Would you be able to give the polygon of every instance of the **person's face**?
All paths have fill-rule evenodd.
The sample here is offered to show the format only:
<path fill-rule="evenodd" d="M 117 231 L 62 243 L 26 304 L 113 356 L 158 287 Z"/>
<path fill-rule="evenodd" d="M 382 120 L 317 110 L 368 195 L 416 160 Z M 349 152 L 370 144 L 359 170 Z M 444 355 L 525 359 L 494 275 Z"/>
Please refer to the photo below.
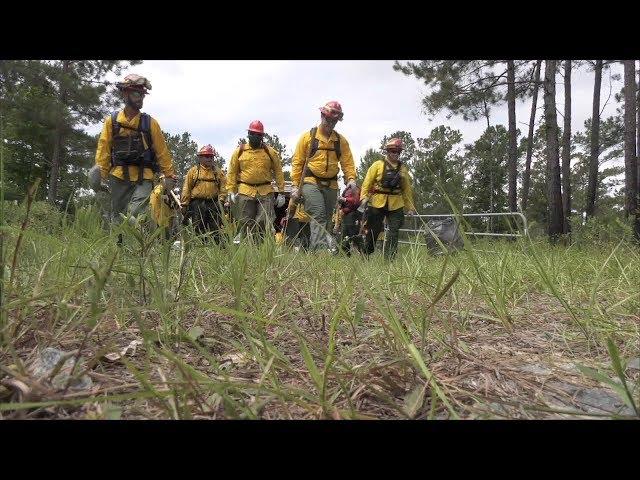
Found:
<path fill-rule="evenodd" d="M 263 135 L 255 132 L 248 132 L 248 140 L 251 147 L 252 148 L 259 148 L 262 143 L 263 139 Z"/>
<path fill-rule="evenodd" d="M 214 163 L 214 158 L 210 156 L 200 156 L 199 158 L 202 165 L 209 168 L 213 167 Z"/>
<path fill-rule="evenodd" d="M 396 162 L 398 161 L 402 150 L 400 149 L 394 148 L 392 149 L 387 149 L 386 152 L 388 157 L 390 161 Z"/>
<path fill-rule="evenodd" d="M 125 104 L 139 111 L 142 108 L 145 95 L 144 91 L 139 90 L 135 89 L 126 89 L 123 94 L 125 100 Z"/>
<path fill-rule="evenodd" d="M 321 116 L 321 121 L 323 125 L 328 131 L 332 131 L 335 127 L 338 121 L 338 118 L 333 118 L 323 114 Z"/>

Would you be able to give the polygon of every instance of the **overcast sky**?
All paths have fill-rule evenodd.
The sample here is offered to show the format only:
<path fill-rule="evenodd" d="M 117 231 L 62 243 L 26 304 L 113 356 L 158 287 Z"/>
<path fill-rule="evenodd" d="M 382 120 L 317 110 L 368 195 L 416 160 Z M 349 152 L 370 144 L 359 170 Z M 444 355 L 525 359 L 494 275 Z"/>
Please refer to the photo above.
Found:
<path fill-rule="evenodd" d="M 228 162 L 239 137 L 244 137 L 250 120 L 262 120 L 267 133 L 276 134 L 286 146 L 288 153 L 292 152 L 301 134 L 318 123 L 320 106 L 330 100 L 338 100 L 343 106 L 344 121 L 338 123 L 337 130 L 347 138 L 351 146 L 356 163 L 368 148 L 378 148 L 382 136 L 398 130 L 407 130 L 415 137 L 426 137 L 432 128 L 443 124 L 462 131 L 465 144 L 475 141 L 486 127 L 485 121 L 466 122 L 459 118 L 446 119 L 444 112 L 431 120 L 422 111 L 421 101 L 427 89 L 419 80 L 394 71 L 392 61 L 160 61 L 153 60 L 130 68 L 126 73 L 137 73 L 150 79 L 153 88 L 150 95 L 146 97 L 143 110 L 157 119 L 162 129 L 173 134 L 188 131 L 199 146 L 210 142 Z M 591 116 L 594 74 L 583 67 L 572 74 L 572 131 L 582 130 L 584 121 Z M 530 101 L 516 103 L 517 127 L 526 135 L 530 112 Z M 621 81 L 614 81 L 611 97 L 603 113 L 605 117 L 614 113 L 617 106 L 613 95 L 622 87 Z M 503 106 L 492 110 L 492 123 L 507 124 L 507 108 Z M 601 106 L 608 100 L 610 88 L 610 72 L 604 72 L 602 81 Z M 561 112 L 564 105 L 562 79 L 558 74 L 557 101 Z M 622 73 L 622 65 L 614 64 L 611 73 Z M 89 133 L 97 133 L 102 126 L 96 124 Z M 542 113 L 542 99 L 540 95 L 538 121 Z M 562 126 L 562 118 L 559 114 L 558 123 Z"/>

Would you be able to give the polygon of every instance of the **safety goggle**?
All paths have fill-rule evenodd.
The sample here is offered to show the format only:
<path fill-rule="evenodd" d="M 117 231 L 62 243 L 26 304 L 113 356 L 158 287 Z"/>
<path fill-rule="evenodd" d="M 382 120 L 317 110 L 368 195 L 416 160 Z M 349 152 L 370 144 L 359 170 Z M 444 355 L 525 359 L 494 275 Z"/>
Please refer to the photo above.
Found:
<path fill-rule="evenodd" d="M 125 89 L 126 93 L 135 97 L 142 98 L 143 98 L 148 94 L 144 91 L 145 90 L 128 88 L 129 89 Z"/>
<path fill-rule="evenodd" d="M 340 119 L 339 117 L 333 117 L 326 114 L 323 114 L 323 116 L 327 121 L 328 122 L 333 124 L 337 123 Z"/>

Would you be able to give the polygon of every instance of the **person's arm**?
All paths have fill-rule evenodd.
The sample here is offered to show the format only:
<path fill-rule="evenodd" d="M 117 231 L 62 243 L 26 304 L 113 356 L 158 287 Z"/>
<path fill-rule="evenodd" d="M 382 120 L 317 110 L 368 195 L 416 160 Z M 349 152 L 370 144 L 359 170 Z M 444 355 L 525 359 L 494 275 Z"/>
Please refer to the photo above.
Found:
<path fill-rule="evenodd" d="M 357 175 L 353 156 L 348 142 L 345 137 L 340 136 L 341 144 L 341 154 L 340 163 L 342 171 L 344 174 L 346 179 L 346 183 L 353 181 L 357 178 Z"/>
<path fill-rule="evenodd" d="M 191 199 L 191 186 L 193 182 L 193 168 L 191 168 L 185 177 L 181 197 L 181 204 L 188 205 Z"/>
<path fill-rule="evenodd" d="M 226 177 L 224 173 L 221 169 L 218 169 L 217 173 L 219 180 L 220 192 L 219 190 L 218 197 L 219 201 L 224 202 L 226 199 L 227 194 L 226 181 L 227 183 Z"/>
<path fill-rule="evenodd" d="M 282 166 L 282 161 L 278 153 L 272 148 L 268 147 L 270 148 L 273 160 L 273 167 L 275 175 L 275 178 L 279 194 L 284 192 L 284 176 Z"/>
<path fill-rule="evenodd" d="M 238 149 L 236 148 L 231 157 L 226 179 L 226 193 L 236 193 L 237 189 L 237 177 L 239 170 L 238 153 Z"/>
<path fill-rule="evenodd" d="M 306 133 L 301 136 L 299 140 L 292 158 L 292 166 L 291 175 L 292 183 L 294 188 L 298 188 L 303 173 L 302 170 L 304 166 L 308 149 L 307 135 Z"/>
<path fill-rule="evenodd" d="M 404 202 L 404 209 L 409 212 L 416 213 L 416 209 L 414 204 L 413 197 L 412 180 L 408 171 L 408 169 L 405 170 L 404 180 L 402 183 L 402 194 Z"/>
<path fill-rule="evenodd" d="M 100 167 L 101 177 L 106 180 L 111 169 L 111 157 L 112 147 L 111 142 L 113 134 L 112 131 L 112 127 L 111 116 L 108 116 L 105 120 L 98 142 L 95 159 L 95 163 Z"/>
<path fill-rule="evenodd" d="M 378 168 L 379 162 L 375 161 L 369 168 L 363 182 L 361 190 L 360 199 L 362 201 L 368 200 L 370 193 L 369 193 L 377 177 L 378 172 Z"/>
<path fill-rule="evenodd" d="M 156 160 L 161 170 L 165 177 L 175 178 L 175 172 L 171 155 L 159 125 L 153 117 L 151 120 L 151 134 Z"/>

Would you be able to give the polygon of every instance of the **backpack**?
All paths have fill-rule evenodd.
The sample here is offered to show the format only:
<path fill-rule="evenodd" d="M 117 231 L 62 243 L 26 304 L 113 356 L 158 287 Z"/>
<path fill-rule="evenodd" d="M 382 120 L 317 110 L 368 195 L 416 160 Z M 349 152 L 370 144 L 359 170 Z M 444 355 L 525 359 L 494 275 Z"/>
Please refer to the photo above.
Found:
<path fill-rule="evenodd" d="M 378 192 L 381 193 L 394 194 L 396 195 L 402 192 L 401 188 L 402 182 L 401 172 L 402 162 L 398 162 L 398 166 L 394 169 L 388 167 L 386 160 L 384 163 L 383 172 L 381 182 L 381 187 L 387 190 L 391 190 L 388 192 Z"/>
<path fill-rule="evenodd" d="M 129 181 L 129 171 L 128 166 L 133 165 L 139 167 L 138 183 L 142 183 L 144 168 L 149 168 L 155 173 L 160 171 L 153 148 L 153 144 L 151 134 L 151 117 L 145 113 L 140 114 L 139 128 L 135 129 L 121 124 L 117 121 L 118 112 L 113 112 L 111 115 L 113 136 L 112 134 L 112 144 L 111 161 L 112 167 L 121 166 L 123 169 L 125 180 Z M 127 136 L 119 134 L 122 127 L 131 130 L 135 130 L 137 134 Z M 146 141 L 147 148 L 145 150 L 143 139 Z"/>

